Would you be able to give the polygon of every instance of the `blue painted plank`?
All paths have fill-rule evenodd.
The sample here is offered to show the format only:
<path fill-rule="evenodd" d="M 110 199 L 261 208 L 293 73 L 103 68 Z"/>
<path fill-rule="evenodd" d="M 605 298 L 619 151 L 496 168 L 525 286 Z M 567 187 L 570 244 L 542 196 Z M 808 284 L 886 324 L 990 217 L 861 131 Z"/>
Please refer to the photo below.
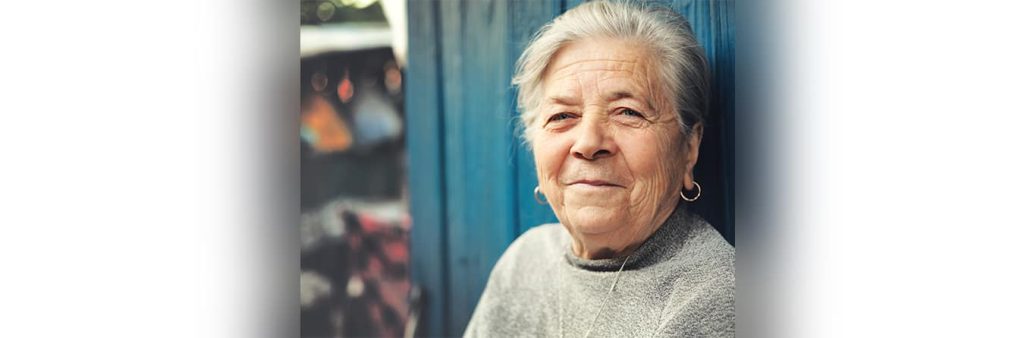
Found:
<path fill-rule="evenodd" d="M 406 97 L 407 145 L 410 167 L 409 176 L 410 212 L 412 216 L 412 226 L 410 242 L 413 281 L 422 289 L 423 305 L 418 332 L 425 335 L 436 336 L 446 333 L 443 320 L 448 299 L 447 286 L 445 208 L 443 151 L 442 140 L 443 130 L 439 87 L 440 83 L 438 42 L 439 38 L 436 2 L 412 1 L 408 4 L 409 26 L 409 46 L 410 54 L 406 71 Z"/>
<path fill-rule="evenodd" d="M 714 106 L 718 108 L 721 115 L 720 153 L 722 154 L 720 171 L 725 176 L 722 181 L 722 189 L 723 195 L 721 211 L 723 215 L 723 221 L 719 229 L 730 243 L 735 244 L 735 111 L 735 1 L 729 0 L 716 2 L 712 12 L 714 17 L 716 36 L 715 40 L 716 48 L 719 52 L 716 56 L 715 83 L 715 99 Z"/>
<path fill-rule="evenodd" d="M 510 164 L 508 155 L 513 139 L 507 123 L 512 113 L 503 103 L 508 101 L 509 63 L 506 59 L 507 1 L 451 1 L 441 3 L 442 41 L 442 62 L 444 85 L 446 188 L 448 192 L 449 242 L 449 334 L 459 334 L 464 328 L 486 283 L 489 272 L 514 235 L 515 206 L 513 196 L 514 168 Z"/>
<path fill-rule="evenodd" d="M 566 11 L 583 3 L 587 1 L 585 0 L 563 0 L 562 3 L 562 11 L 560 11 L 564 13 Z"/>
<path fill-rule="evenodd" d="M 446 211 L 448 215 L 447 224 L 449 230 L 447 234 L 448 256 L 444 257 L 449 268 L 449 277 L 445 286 L 449 297 L 445 311 L 445 319 L 446 335 L 455 335 L 457 330 L 455 318 L 469 317 L 463 310 L 468 296 L 466 289 L 454 286 L 462 283 L 460 279 L 466 277 L 464 263 L 459 258 L 468 250 L 467 245 L 472 242 L 465 239 L 467 229 L 470 225 L 464 212 L 469 207 L 466 202 L 465 162 L 462 158 L 466 152 L 466 142 L 463 122 L 467 115 L 463 112 L 462 75 L 463 54 L 461 48 L 463 18 L 462 13 L 462 3 L 458 1 L 439 1 L 442 40 L 441 43 L 442 57 L 441 67 L 443 80 L 442 89 L 445 134 L 443 136 L 444 141 L 446 170 L 443 174 L 445 178 L 447 197 Z"/>

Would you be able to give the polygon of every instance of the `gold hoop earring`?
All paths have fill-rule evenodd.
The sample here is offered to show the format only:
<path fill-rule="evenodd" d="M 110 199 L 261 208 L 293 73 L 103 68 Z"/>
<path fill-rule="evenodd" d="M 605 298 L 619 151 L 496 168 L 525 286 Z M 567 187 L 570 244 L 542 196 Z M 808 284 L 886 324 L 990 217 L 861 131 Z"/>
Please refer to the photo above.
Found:
<path fill-rule="evenodd" d="M 689 198 L 683 194 L 683 191 L 680 191 L 680 195 L 682 199 L 688 202 L 693 202 L 697 200 L 701 195 L 701 186 L 695 181 L 693 182 L 696 187 L 697 193 L 695 197 Z"/>
<path fill-rule="evenodd" d="M 537 202 L 542 205 L 547 204 L 547 202 L 546 200 L 542 201 L 539 196 L 541 195 L 539 186 L 536 186 L 534 190 L 534 197 Z"/>

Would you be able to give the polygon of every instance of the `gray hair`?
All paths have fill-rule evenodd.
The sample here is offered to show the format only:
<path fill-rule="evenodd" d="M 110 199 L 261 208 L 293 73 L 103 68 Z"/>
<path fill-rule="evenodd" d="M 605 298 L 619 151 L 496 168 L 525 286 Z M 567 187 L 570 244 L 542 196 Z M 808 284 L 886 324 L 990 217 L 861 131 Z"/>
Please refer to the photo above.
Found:
<path fill-rule="evenodd" d="M 541 28 L 518 59 L 512 84 L 519 89 L 517 101 L 521 113 L 520 120 L 524 138 L 532 146 L 534 124 L 543 95 L 542 85 L 544 73 L 557 52 L 570 43 L 590 38 L 614 38 L 636 42 L 648 47 L 653 56 L 656 83 L 664 84 L 663 93 L 674 99 L 670 100 L 684 134 L 689 135 L 691 126 L 704 121 L 709 105 L 709 76 L 707 63 L 703 50 L 697 42 L 687 21 L 669 8 L 624 2 L 595 1 L 580 5 L 566 12 Z"/>

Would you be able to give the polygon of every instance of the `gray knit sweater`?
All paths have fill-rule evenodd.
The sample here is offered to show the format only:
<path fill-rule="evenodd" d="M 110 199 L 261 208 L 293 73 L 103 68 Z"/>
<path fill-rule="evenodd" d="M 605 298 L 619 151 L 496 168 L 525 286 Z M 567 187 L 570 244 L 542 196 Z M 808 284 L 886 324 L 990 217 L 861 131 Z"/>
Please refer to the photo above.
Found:
<path fill-rule="evenodd" d="M 584 337 L 591 328 L 590 337 L 640 337 L 663 336 L 677 337 L 734 336 L 734 249 L 705 221 L 687 212 L 681 205 L 657 231 L 631 255 L 610 297 L 608 293 L 623 259 L 585 260 L 571 254 L 569 234 L 560 224 L 547 224 L 529 230 L 513 242 L 496 264 L 464 335 L 472 337 L 544 336 L 551 337 Z M 603 304 L 604 309 L 594 321 Z"/>

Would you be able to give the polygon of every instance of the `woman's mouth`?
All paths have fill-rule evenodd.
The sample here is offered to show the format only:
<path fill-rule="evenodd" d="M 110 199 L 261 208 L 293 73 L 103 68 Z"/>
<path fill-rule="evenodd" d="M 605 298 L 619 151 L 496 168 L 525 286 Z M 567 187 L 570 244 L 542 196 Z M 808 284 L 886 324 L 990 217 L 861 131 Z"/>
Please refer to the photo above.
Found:
<path fill-rule="evenodd" d="M 607 181 L 594 179 L 583 179 L 581 180 L 577 180 L 570 183 L 570 185 L 582 185 L 598 187 L 622 187 Z"/>

